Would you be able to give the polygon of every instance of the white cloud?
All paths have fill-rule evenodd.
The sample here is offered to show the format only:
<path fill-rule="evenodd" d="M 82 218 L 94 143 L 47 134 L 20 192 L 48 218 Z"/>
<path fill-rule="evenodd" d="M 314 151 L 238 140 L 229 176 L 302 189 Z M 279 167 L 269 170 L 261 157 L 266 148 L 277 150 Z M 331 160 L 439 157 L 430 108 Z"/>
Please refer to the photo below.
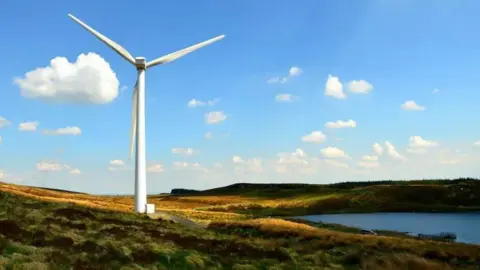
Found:
<path fill-rule="evenodd" d="M 202 166 L 198 163 L 195 163 L 191 164 L 187 162 L 177 162 L 179 161 L 175 162 L 174 161 L 173 165 L 176 170 L 183 170 L 196 171 L 205 173 L 208 172 L 208 169 Z"/>
<path fill-rule="evenodd" d="M 36 131 L 37 127 L 39 124 L 39 122 L 35 122 L 37 121 L 33 122 L 28 122 L 20 123 L 18 129 L 20 131 Z"/>
<path fill-rule="evenodd" d="M 122 160 L 112 160 L 108 163 L 110 163 L 110 165 L 117 166 L 121 166 L 125 165 L 125 162 Z"/>
<path fill-rule="evenodd" d="M 302 141 L 304 142 L 311 143 L 321 143 L 325 141 L 326 140 L 326 136 L 323 132 L 319 131 L 314 131 L 302 137 Z"/>
<path fill-rule="evenodd" d="M 361 167 L 367 169 L 372 169 L 377 168 L 381 165 L 376 161 L 361 161 L 358 163 L 359 167 Z"/>
<path fill-rule="evenodd" d="M 260 158 L 252 158 L 254 159 L 242 160 L 244 162 L 233 162 L 237 164 L 237 166 L 235 169 L 235 173 L 239 174 L 243 174 L 251 172 L 254 173 L 261 173 L 264 171 L 263 162 Z"/>
<path fill-rule="evenodd" d="M 267 80 L 267 83 L 271 84 L 280 83 L 278 84 L 283 84 L 290 80 L 292 78 L 301 75 L 303 72 L 301 68 L 294 66 L 290 68 L 288 75 L 284 77 L 278 76 L 272 77 Z"/>
<path fill-rule="evenodd" d="M 410 136 L 409 141 L 409 147 L 412 148 L 420 148 L 433 147 L 438 146 L 438 142 L 427 140 L 424 139 L 419 136 Z"/>
<path fill-rule="evenodd" d="M 392 158 L 396 160 L 405 161 L 406 159 L 405 157 L 397 152 L 395 148 L 391 143 L 387 141 L 385 143 L 387 150 L 387 154 Z"/>
<path fill-rule="evenodd" d="M 404 110 L 415 111 L 426 110 L 426 107 L 418 105 L 414 100 L 407 100 L 409 101 L 405 101 L 405 103 L 401 105 L 401 108 Z"/>
<path fill-rule="evenodd" d="M 349 156 L 341 149 L 334 147 L 328 147 L 326 148 L 320 150 L 320 151 L 323 157 L 330 158 L 348 158 Z"/>
<path fill-rule="evenodd" d="M 2 180 L 4 178 L 5 174 L 3 170 L 1 168 L 0 171 L 0 180 Z"/>
<path fill-rule="evenodd" d="M 437 88 L 433 90 L 432 93 L 435 94 L 439 93 L 441 91 Z"/>
<path fill-rule="evenodd" d="M 348 168 L 350 167 L 346 164 L 342 162 L 335 160 L 325 159 L 324 162 L 329 165 L 332 166 L 342 168 Z"/>
<path fill-rule="evenodd" d="M 158 173 L 164 172 L 164 166 L 161 164 L 153 164 L 147 167 L 147 172 Z"/>
<path fill-rule="evenodd" d="M 2 137 L 0 135 L 0 145 L 2 142 Z"/>
<path fill-rule="evenodd" d="M 221 111 L 213 111 L 215 112 L 210 112 L 205 114 L 205 122 L 208 124 L 217 124 L 225 120 L 226 120 L 227 116 Z"/>
<path fill-rule="evenodd" d="M 71 170 L 71 168 L 69 165 L 57 163 L 55 162 L 41 161 L 37 163 L 36 162 L 36 166 L 37 170 L 45 172 L 45 171 L 49 171 L 56 172 L 66 170 Z"/>
<path fill-rule="evenodd" d="M 475 142 L 474 141 L 474 146 L 479 147 L 480 147 L 480 140 L 479 140 Z"/>
<path fill-rule="evenodd" d="M 290 68 L 289 72 L 289 76 L 292 77 L 301 75 L 304 72 L 298 67 L 294 66 Z"/>
<path fill-rule="evenodd" d="M 245 162 L 241 157 L 237 156 L 233 156 L 232 158 L 232 162 L 235 163 L 243 163 Z"/>
<path fill-rule="evenodd" d="M 365 155 L 362 157 L 362 160 L 367 161 L 378 161 L 378 157 L 377 156 L 373 156 Z"/>
<path fill-rule="evenodd" d="M 14 83 L 20 87 L 21 93 L 24 97 L 42 99 L 50 101 L 70 103 L 90 103 L 103 104 L 111 102 L 118 96 L 119 90 L 119 82 L 115 74 L 108 63 L 100 55 L 93 53 L 79 55 L 75 63 L 70 63 L 66 57 L 56 57 L 50 61 L 50 66 L 38 68 L 28 72 L 21 78 L 14 78 Z"/>
<path fill-rule="evenodd" d="M 9 121 L 5 118 L 1 116 L 0 117 L 0 128 L 6 127 L 6 126 L 10 125 L 10 121 Z"/>
<path fill-rule="evenodd" d="M 302 164 L 306 165 L 309 163 L 306 159 L 307 155 L 306 154 L 302 149 L 298 148 L 294 151 L 296 152 L 290 153 L 282 152 L 278 154 L 278 158 L 277 163 L 280 164 Z"/>
<path fill-rule="evenodd" d="M 107 168 L 109 172 L 110 170 L 112 172 L 117 170 L 117 168 L 115 167 L 109 167 Z"/>
<path fill-rule="evenodd" d="M 192 148 L 172 148 L 172 152 L 173 154 L 177 154 L 181 155 L 190 156 L 198 153 L 199 151 Z"/>
<path fill-rule="evenodd" d="M 285 94 L 280 94 L 276 95 L 275 100 L 275 101 L 280 102 L 289 102 L 293 101 L 297 99 L 297 97 L 291 94 L 289 94 L 283 93 Z"/>
<path fill-rule="evenodd" d="M 373 146 L 372 146 L 375 153 L 380 156 L 383 154 L 383 148 L 380 144 L 376 143 L 374 143 Z"/>
<path fill-rule="evenodd" d="M 77 175 L 81 174 L 81 171 L 78 169 L 73 169 L 68 173 L 72 174 Z"/>
<path fill-rule="evenodd" d="M 334 122 L 327 122 L 325 125 L 326 128 L 332 128 L 336 129 L 343 128 L 354 128 L 357 126 L 356 121 L 350 119 L 346 121 L 338 120 Z"/>
<path fill-rule="evenodd" d="M 407 153 L 414 154 L 425 154 L 427 152 L 425 148 L 407 148 L 406 151 Z"/>
<path fill-rule="evenodd" d="M 220 101 L 220 99 L 216 98 L 212 100 L 210 100 L 206 102 L 198 100 L 194 98 L 188 102 L 187 105 L 188 107 L 192 108 L 204 106 L 208 105 L 210 106 L 214 105 Z"/>
<path fill-rule="evenodd" d="M 212 132 L 206 132 L 204 135 L 205 138 L 208 139 L 213 139 L 213 135 Z"/>
<path fill-rule="evenodd" d="M 346 96 L 343 90 L 343 86 L 338 77 L 333 76 L 328 74 L 328 78 L 325 87 L 324 95 L 331 96 L 340 99 L 344 99 L 347 97 Z"/>
<path fill-rule="evenodd" d="M 351 92 L 361 94 L 365 94 L 371 92 L 373 89 L 373 85 L 368 82 L 364 80 L 354 80 L 350 82 L 349 82 L 347 86 Z"/>
<path fill-rule="evenodd" d="M 71 127 L 59 128 L 55 130 L 43 130 L 43 134 L 48 135 L 57 135 L 55 136 L 64 135 L 72 135 L 76 136 L 81 134 L 81 130 L 79 127 L 73 126 Z"/>

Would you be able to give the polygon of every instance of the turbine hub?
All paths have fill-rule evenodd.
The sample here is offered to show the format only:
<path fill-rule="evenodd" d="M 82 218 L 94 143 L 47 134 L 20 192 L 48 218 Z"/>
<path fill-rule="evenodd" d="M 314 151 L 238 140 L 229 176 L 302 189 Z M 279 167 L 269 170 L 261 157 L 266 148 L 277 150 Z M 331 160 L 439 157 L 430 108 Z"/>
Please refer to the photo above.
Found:
<path fill-rule="evenodd" d="M 146 61 L 145 57 L 136 57 L 135 60 L 135 65 L 137 69 L 146 69 Z"/>

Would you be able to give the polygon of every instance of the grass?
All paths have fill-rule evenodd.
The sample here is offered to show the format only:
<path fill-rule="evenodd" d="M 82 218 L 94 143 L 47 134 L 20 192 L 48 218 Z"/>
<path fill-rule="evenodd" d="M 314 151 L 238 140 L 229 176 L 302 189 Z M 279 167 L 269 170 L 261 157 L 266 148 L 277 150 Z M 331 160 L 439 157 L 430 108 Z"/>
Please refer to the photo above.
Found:
<path fill-rule="evenodd" d="M 241 204 L 246 196 L 232 194 L 223 196 L 207 195 L 197 196 L 154 196 L 150 198 L 158 207 L 168 213 L 202 222 L 206 225 L 206 229 L 192 229 L 164 220 L 156 220 L 140 215 L 130 213 L 132 201 L 128 196 L 95 196 L 5 184 L 0 183 L 0 269 L 209 269 L 478 269 L 480 265 L 480 246 L 474 245 L 417 240 L 385 232 L 378 236 L 358 234 L 357 229 L 336 225 L 304 223 L 274 218 L 256 218 L 250 215 L 235 213 L 197 210 L 229 204 Z M 252 197 L 247 199 L 263 206 L 273 207 L 286 197 L 270 201 L 264 197 Z M 288 198 L 293 205 L 310 204 L 314 195 L 306 194 L 300 199 Z M 323 198 L 336 197 L 323 194 Z"/>

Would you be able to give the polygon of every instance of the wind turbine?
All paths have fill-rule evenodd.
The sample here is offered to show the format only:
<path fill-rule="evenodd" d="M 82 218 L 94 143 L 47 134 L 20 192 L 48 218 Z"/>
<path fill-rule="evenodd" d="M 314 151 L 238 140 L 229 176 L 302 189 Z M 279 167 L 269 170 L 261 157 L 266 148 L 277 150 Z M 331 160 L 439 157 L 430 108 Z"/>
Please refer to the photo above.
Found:
<path fill-rule="evenodd" d="M 226 36 L 222 35 L 197 44 L 155 59 L 149 62 L 143 57 L 134 57 L 124 48 L 112 40 L 98 32 L 69 13 L 68 16 L 112 49 L 130 63 L 136 67 L 137 71 L 137 80 L 134 88 L 132 100 L 132 122 L 130 138 L 130 159 L 132 159 L 134 144 L 134 140 L 136 145 L 135 166 L 135 212 L 142 213 L 156 211 L 150 207 L 153 205 L 147 205 L 146 178 L 146 156 L 145 133 L 145 70 L 154 66 L 171 62 L 187 54 L 221 39 Z"/>

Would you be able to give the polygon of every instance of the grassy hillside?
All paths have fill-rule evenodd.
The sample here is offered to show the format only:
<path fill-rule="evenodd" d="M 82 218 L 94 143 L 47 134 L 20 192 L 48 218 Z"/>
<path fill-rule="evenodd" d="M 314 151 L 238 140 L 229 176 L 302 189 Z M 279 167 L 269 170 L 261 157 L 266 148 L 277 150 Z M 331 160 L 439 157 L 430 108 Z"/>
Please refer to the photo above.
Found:
<path fill-rule="evenodd" d="M 196 192 L 190 191 L 183 195 L 179 194 L 179 190 L 173 192 L 179 201 L 202 202 L 210 201 L 212 205 L 223 198 L 224 204 L 197 208 L 212 211 L 231 212 L 264 216 L 266 215 L 285 216 L 329 213 L 364 212 L 409 212 L 413 211 L 420 212 L 433 212 L 480 211 L 480 181 L 473 179 L 458 179 L 456 180 L 390 181 L 342 183 L 327 185 L 287 184 L 237 184 L 225 187 Z"/>
<path fill-rule="evenodd" d="M 0 269 L 130 269 L 476 269 L 480 263 L 480 246 L 434 242 L 392 237 L 363 235 L 321 229 L 298 223 L 277 219 L 250 219 L 246 217 L 213 221 L 204 229 L 191 229 L 164 220 L 154 220 L 144 216 L 116 211 L 80 206 L 81 198 L 86 199 L 85 195 L 30 189 L 40 199 L 42 191 L 51 202 L 15 194 L 11 192 L 0 191 Z M 10 186 L 17 193 L 28 187 Z M 57 202 L 69 197 L 74 203 Z M 115 208 L 111 201 L 110 208 Z M 106 202 L 111 198 L 103 198 Z"/>

